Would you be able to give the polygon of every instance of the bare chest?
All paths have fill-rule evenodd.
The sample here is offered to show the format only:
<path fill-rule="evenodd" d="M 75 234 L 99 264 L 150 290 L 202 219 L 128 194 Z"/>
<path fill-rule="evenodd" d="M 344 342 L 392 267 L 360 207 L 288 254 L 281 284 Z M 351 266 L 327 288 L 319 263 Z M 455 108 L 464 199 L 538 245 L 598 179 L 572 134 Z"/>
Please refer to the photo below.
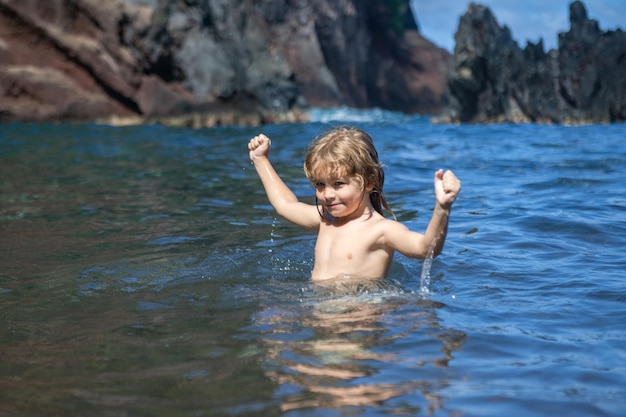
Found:
<path fill-rule="evenodd" d="M 367 223 L 338 227 L 330 225 L 322 225 L 319 232 L 315 249 L 315 258 L 314 275 L 321 276 L 325 278 L 333 277 L 342 274 L 347 274 L 374 277 L 380 277 L 384 276 L 391 260 L 392 254 L 384 248 L 380 241 L 380 236 L 376 233 L 375 228 L 367 227 Z"/>

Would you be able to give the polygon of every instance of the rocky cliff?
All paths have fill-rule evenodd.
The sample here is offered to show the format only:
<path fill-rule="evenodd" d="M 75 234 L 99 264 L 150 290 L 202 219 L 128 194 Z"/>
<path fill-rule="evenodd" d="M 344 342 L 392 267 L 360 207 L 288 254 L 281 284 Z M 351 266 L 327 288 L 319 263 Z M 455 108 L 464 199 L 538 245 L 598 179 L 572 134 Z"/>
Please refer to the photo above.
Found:
<path fill-rule="evenodd" d="M 455 37 L 456 43 L 452 62 L 449 84 L 453 104 L 443 119 L 449 121 L 474 123 L 499 122 L 599 123 L 626 121 L 626 34 L 622 30 L 601 32 L 596 21 L 588 19 L 584 4 L 575 0 L 570 6 L 570 32 L 559 34 L 558 50 L 544 52 L 543 43 L 528 44 L 523 50 L 514 42 L 507 27 L 500 27 L 489 9 L 472 3 L 460 21 Z"/>
<path fill-rule="evenodd" d="M 104 120 L 122 122 L 161 122 L 203 126 L 224 123 L 255 124 L 285 120 L 300 120 L 307 106 L 331 106 L 378 107 L 413 113 L 437 114 L 441 112 L 450 57 L 448 53 L 420 37 L 407 1 L 356 0 L 0 0 L 0 121 L 25 120 Z"/>

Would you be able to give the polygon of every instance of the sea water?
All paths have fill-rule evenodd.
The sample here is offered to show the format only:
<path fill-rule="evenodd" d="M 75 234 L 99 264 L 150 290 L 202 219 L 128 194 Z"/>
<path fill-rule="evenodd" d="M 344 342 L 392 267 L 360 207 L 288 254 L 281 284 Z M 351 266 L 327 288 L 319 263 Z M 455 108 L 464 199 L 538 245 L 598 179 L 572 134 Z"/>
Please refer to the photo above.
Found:
<path fill-rule="evenodd" d="M 505 125 L 434 125 L 428 119 L 386 112 L 340 109 L 332 111 L 315 110 L 312 123 L 190 130 L 155 126 L 112 127 L 89 124 L 3 124 L 0 132 L 0 415 L 13 416 L 504 416 L 624 416 L 626 408 L 626 124 L 577 126 Z M 437 168 L 452 169 L 464 184 L 453 210 L 443 255 L 423 262 L 396 255 L 388 280 L 374 284 L 340 276 L 323 287 L 310 282 L 315 234 L 286 223 L 273 212 L 247 155 L 247 139 L 261 131 L 272 138 L 271 160 L 286 182 L 303 201 L 313 202 L 313 190 L 301 171 L 303 155 L 310 140 L 336 124 L 352 124 L 367 130 L 373 137 L 386 170 L 385 194 L 399 220 L 415 231 L 425 231 L 434 204 L 433 177 Z"/>

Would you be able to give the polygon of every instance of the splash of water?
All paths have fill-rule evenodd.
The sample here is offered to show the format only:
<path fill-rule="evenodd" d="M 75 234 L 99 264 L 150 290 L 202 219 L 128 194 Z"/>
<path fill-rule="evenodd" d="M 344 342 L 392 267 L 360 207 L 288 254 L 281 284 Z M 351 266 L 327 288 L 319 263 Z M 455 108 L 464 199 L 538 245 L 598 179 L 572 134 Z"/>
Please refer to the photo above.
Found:
<path fill-rule="evenodd" d="M 268 251 L 270 252 L 268 253 L 272 253 L 273 251 L 272 247 L 274 246 L 274 239 L 276 236 L 276 228 L 278 221 L 277 217 L 274 217 L 272 223 L 272 225 L 270 235 L 270 241 L 271 245 Z"/>
<path fill-rule="evenodd" d="M 420 282 L 420 293 L 424 295 L 430 292 L 429 288 L 431 279 L 431 274 L 430 274 L 434 257 L 434 252 L 437 242 L 435 238 L 427 256 L 424 260 L 421 273 Z"/>

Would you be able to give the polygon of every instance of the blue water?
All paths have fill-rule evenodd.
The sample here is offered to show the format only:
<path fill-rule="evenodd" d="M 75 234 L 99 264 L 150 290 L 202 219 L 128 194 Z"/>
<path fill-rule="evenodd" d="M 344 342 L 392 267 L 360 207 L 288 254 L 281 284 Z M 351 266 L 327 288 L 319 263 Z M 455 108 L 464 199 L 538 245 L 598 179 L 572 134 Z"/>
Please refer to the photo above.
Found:
<path fill-rule="evenodd" d="M 84 124 L 0 124 L 0 415 L 15 416 L 417 416 L 624 416 L 626 407 L 626 125 L 554 126 L 524 125 L 459 126 L 430 124 L 428 119 L 380 111 L 315 110 L 312 123 L 191 130 L 158 126 L 112 127 Z M 436 168 L 452 169 L 464 183 L 454 208 L 444 252 L 430 264 L 397 255 L 388 280 L 373 287 L 346 278 L 322 287 L 309 282 L 315 235 L 284 222 L 273 213 L 247 157 L 247 139 L 261 130 L 273 139 L 272 159 L 277 170 L 303 200 L 312 201 L 313 191 L 302 173 L 302 157 L 311 138 L 337 123 L 357 124 L 373 136 L 386 169 L 386 195 L 399 220 L 414 230 L 424 231 L 434 203 L 432 177 Z"/>

